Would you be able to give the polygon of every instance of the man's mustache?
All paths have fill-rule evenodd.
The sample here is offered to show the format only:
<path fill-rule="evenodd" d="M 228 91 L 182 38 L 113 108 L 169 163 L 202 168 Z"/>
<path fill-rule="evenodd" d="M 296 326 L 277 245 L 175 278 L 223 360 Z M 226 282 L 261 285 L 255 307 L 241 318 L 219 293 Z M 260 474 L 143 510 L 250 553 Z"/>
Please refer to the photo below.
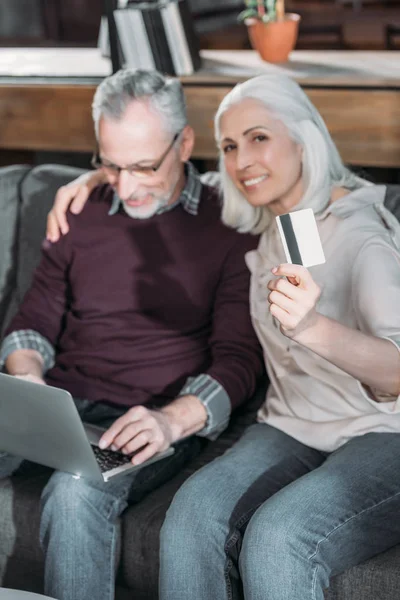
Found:
<path fill-rule="evenodd" d="M 144 192 L 146 193 L 142 193 L 138 194 L 136 193 L 126 198 L 121 198 L 117 193 L 118 198 L 122 201 L 124 202 L 133 201 L 140 201 L 149 196 L 151 196 L 153 199 L 157 199 L 157 195 L 153 192 Z"/>

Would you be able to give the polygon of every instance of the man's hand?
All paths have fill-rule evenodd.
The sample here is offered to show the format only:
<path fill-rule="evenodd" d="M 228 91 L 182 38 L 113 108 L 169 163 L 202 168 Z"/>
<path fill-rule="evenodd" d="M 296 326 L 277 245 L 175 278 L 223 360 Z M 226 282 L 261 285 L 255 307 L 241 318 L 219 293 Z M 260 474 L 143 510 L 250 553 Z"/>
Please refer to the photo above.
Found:
<path fill-rule="evenodd" d="M 69 208 L 72 213 L 77 214 L 81 212 L 92 190 L 98 185 L 107 182 L 104 173 L 100 171 L 91 171 L 82 175 L 73 181 L 60 188 L 57 192 L 53 206 L 47 217 L 47 225 L 46 236 L 49 241 L 55 242 L 60 238 L 60 233 L 63 235 L 69 231 L 69 227 L 66 215 Z"/>
<path fill-rule="evenodd" d="M 31 349 L 17 349 L 8 356 L 5 362 L 5 365 L 7 373 L 18 378 L 40 384 L 46 385 L 43 379 L 44 361 L 42 356 L 38 351 Z"/>
<path fill-rule="evenodd" d="M 99 443 L 100 448 L 106 448 L 110 446 L 114 450 L 120 450 L 126 454 L 130 454 L 141 448 L 144 448 L 131 459 L 134 465 L 140 464 L 157 453 L 165 450 L 174 442 L 200 431 L 205 426 L 207 419 L 207 412 L 204 405 L 196 396 L 187 395 L 179 397 L 159 410 L 152 410 L 142 406 L 136 406 L 128 410 L 123 416 L 116 420 L 113 424 L 103 435 Z"/>
<path fill-rule="evenodd" d="M 42 385 L 46 385 L 45 381 L 40 377 L 36 375 L 30 374 L 26 373 L 28 374 L 17 374 L 13 376 L 15 377 L 22 380 Z"/>
<path fill-rule="evenodd" d="M 271 290 L 268 299 L 270 306 L 270 312 L 279 322 L 281 326 L 281 330 L 284 335 L 295 340 L 298 335 L 315 324 L 318 318 L 318 314 L 316 310 L 316 305 L 321 293 L 319 286 L 315 283 L 307 269 L 299 265 L 287 264 L 283 264 L 278 267 L 272 269 L 273 274 L 280 278 L 269 281 L 267 288 Z M 283 278 L 288 276 L 288 280 Z"/>
<path fill-rule="evenodd" d="M 130 454 L 143 447 L 143 449 L 132 458 L 132 463 L 136 465 L 141 463 L 150 458 L 155 454 L 165 450 L 181 436 L 178 427 L 174 426 L 170 417 L 161 410 L 160 411 L 150 410 L 143 406 L 135 406 L 127 411 L 124 415 L 117 419 L 107 431 L 103 435 L 99 443 L 99 448 L 105 448 L 111 446 L 111 450 L 119 450 L 126 454 Z"/>

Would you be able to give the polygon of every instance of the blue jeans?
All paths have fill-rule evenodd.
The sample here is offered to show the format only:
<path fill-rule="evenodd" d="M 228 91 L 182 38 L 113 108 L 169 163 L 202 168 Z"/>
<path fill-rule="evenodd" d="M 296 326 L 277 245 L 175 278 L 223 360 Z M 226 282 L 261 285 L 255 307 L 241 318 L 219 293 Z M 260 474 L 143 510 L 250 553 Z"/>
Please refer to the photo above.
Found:
<path fill-rule="evenodd" d="M 112 600 L 114 596 L 115 579 L 119 558 L 120 537 L 119 532 L 119 517 L 128 505 L 140 501 L 143 496 L 175 475 L 202 447 L 202 440 L 194 437 L 177 444 L 173 455 L 125 476 L 105 483 L 82 479 L 76 479 L 64 472 L 54 472 L 43 491 L 40 531 L 40 540 L 45 556 L 45 594 L 59 600 Z M 106 404 L 91 403 L 85 400 L 75 400 L 79 412 L 83 420 L 107 427 L 126 410 Z M 0 477 L 8 476 L 22 463 L 21 459 L 4 454 L 0 459 Z"/>
<path fill-rule="evenodd" d="M 161 533 L 160 600 L 240 600 L 323 600 L 323 590 L 328 587 L 330 577 L 383 551 L 400 542 L 400 435 L 395 433 L 371 433 L 353 439 L 330 455 L 305 446 L 277 429 L 264 424 L 250 426 L 239 442 L 224 455 L 194 474 L 177 493 L 169 510 Z"/>

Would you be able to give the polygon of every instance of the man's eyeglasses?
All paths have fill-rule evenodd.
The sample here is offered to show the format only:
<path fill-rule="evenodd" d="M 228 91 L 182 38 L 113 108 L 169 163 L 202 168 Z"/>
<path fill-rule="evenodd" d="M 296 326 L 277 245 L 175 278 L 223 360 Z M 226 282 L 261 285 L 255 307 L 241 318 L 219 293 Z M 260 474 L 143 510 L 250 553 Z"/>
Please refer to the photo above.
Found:
<path fill-rule="evenodd" d="M 177 140 L 181 132 L 177 132 L 172 141 L 158 161 L 150 165 L 146 165 L 138 163 L 126 166 L 127 167 L 121 167 L 110 162 L 102 158 L 98 151 L 94 154 L 91 161 L 91 165 L 95 168 L 102 168 L 108 176 L 118 177 L 123 170 L 125 170 L 131 175 L 140 178 L 148 177 L 154 175 L 160 168 L 169 153 Z"/>

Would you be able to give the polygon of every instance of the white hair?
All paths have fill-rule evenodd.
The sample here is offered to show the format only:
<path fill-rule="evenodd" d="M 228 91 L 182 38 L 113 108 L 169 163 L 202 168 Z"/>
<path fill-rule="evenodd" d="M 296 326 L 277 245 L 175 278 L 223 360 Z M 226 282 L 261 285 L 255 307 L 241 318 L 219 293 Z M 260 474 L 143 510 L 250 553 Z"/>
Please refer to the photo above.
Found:
<path fill-rule="evenodd" d="M 232 106 L 247 98 L 253 98 L 263 103 L 286 127 L 290 136 L 303 148 L 302 175 L 305 189 L 303 197 L 295 209 L 312 208 L 316 214 L 323 211 L 329 203 L 332 187 L 342 186 L 352 190 L 369 185 L 369 182 L 355 175 L 344 165 L 336 147 L 320 114 L 297 83 L 287 76 L 275 74 L 259 76 L 237 85 L 228 93 L 222 101 L 215 116 L 215 136 L 218 146 L 221 138 L 220 123 L 222 115 Z M 221 190 L 223 197 L 222 219 L 225 224 L 242 232 L 261 233 L 266 229 L 272 217 L 270 211 L 266 206 L 254 207 L 249 204 L 244 196 L 236 187 L 226 171 L 222 152 L 220 151 Z"/>
<path fill-rule="evenodd" d="M 135 100 L 147 100 L 152 108 L 163 120 L 166 131 L 174 134 L 181 131 L 187 124 L 187 115 L 185 99 L 181 83 L 177 78 L 167 77 L 154 70 L 132 69 L 123 69 L 104 79 L 98 87 L 95 93 L 92 105 L 92 113 L 96 135 L 98 139 L 99 122 L 101 117 L 109 118 L 117 121 L 122 119 L 128 105 Z"/>

